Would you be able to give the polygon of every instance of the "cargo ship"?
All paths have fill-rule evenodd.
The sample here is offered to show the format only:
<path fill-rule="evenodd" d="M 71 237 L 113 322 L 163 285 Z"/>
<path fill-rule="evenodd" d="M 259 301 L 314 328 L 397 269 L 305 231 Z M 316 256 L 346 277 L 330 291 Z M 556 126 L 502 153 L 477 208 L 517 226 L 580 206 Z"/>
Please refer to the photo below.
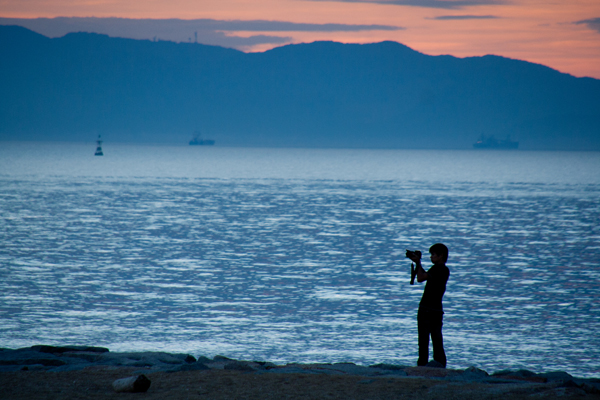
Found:
<path fill-rule="evenodd" d="M 96 141 L 97 145 L 95 153 L 95 156 L 103 156 L 103 151 L 101 146 L 102 144 L 101 136 L 99 134 L 98 136 L 98 140 Z"/>
<path fill-rule="evenodd" d="M 517 149 L 520 142 L 512 141 L 509 136 L 503 140 L 502 139 L 498 140 L 492 135 L 488 137 L 481 135 L 481 136 L 473 146 L 476 149 Z"/>
<path fill-rule="evenodd" d="M 193 139 L 189 142 L 189 145 L 211 146 L 215 144 L 215 141 L 210 139 L 202 139 L 201 134 L 200 132 L 195 132 L 194 135 Z"/>

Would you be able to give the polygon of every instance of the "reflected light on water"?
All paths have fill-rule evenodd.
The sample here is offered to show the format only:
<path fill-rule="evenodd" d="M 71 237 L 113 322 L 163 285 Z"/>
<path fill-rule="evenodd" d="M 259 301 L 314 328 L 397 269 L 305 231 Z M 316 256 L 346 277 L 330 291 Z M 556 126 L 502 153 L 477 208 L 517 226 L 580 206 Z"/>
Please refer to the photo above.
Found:
<path fill-rule="evenodd" d="M 444 336 L 450 368 L 465 368 L 473 364 L 489 371 L 520 367 L 536 371 L 563 370 L 581 376 L 600 375 L 600 270 L 600 183 L 454 180 L 433 183 L 426 180 L 315 179 L 308 177 L 231 177 L 159 176 L 79 176 L 80 171 L 52 176 L 0 172 L 0 266 L 0 339 L 4 347 L 22 347 L 37 344 L 79 344 L 105 346 L 114 351 L 159 350 L 283 362 L 335 362 L 416 364 L 416 313 L 423 286 L 409 286 L 410 263 L 403 256 L 405 248 L 426 250 L 433 242 L 444 242 L 450 249 L 450 279 L 445 299 Z"/>

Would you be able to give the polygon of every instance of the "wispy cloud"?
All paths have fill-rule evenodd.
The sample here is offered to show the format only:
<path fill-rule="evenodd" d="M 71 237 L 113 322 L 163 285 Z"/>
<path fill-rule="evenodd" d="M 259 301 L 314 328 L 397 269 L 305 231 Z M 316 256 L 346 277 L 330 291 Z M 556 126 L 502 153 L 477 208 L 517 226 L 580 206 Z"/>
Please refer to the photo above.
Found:
<path fill-rule="evenodd" d="M 449 15 L 447 16 L 440 16 L 429 19 L 438 20 L 471 20 L 476 19 L 474 20 L 483 19 L 496 19 L 501 17 L 490 15 Z"/>
<path fill-rule="evenodd" d="M 319 24 L 297 23 L 278 21 L 269 21 L 261 20 L 243 21 L 239 20 L 229 21 L 210 20 L 206 19 L 204 20 L 193 20 L 200 22 L 205 26 L 215 30 L 232 31 L 247 31 L 280 32 L 290 31 L 333 32 L 350 32 L 372 30 L 400 30 L 405 28 L 395 26 L 383 25 L 363 25 L 341 24 Z"/>
<path fill-rule="evenodd" d="M 429 8 L 452 9 L 459 9 L 470 6 L 487 5 L 496 5 L 505 4 L 506 0 L 335 0 L 333 1 L 356 3 L 366 3 L 388 5 L 408 6 Z M 330 0 L 307 0 L 310 1 L 332 1 Z"/>
<path fill-rule="evenodd" d="M 269 35 L 264 34 L 245 36 L 236 35 L 235 32 L 348 32 L 386 30 L 390 31 L 405 29 L 401 27 L 386 25 L 326 24 L 295 23 L 282 21 L 250 20 L 225 20 L 203 19 L 190 20 L 174 19 L 147 19 L 59 17 L 55 18 L 18 19 L 10 18 L 0 18 L 0 25 L 19 25 L 50 37 L 60 37 L 72 32 L 90 32 L 104 34 L 114 37 L 119 37 L 137 39 L 156 39 L 178 42 L 197 41 L 201 43 L 241 49 L 260 44 L 282 44 L 291 42 L 293 38 L 289 36 Z"/>
<path fill-rule="evenodd" d="M 589 28 L 597 31 L 600 32 L 600 18 L 593 18 L 591 19 L 583 20 L 575 22 L 575 24 L 584 24 L 588 26 Z"/>

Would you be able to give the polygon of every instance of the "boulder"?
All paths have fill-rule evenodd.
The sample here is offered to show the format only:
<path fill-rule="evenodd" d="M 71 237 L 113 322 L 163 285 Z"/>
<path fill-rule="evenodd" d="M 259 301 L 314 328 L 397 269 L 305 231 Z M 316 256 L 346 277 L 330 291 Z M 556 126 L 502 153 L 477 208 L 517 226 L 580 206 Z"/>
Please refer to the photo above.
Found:
<path fill-rule="evenodd" d="M 473 375 L 483 377 L 488 377 L 489 375 L 487 372 L 474 366 L 471 366 L 464 370 L 465 375 L 466 374 Z"/>
<path fill-rule="evenodd" d="M 5 366 L 11 369 L 10 366 L 20 369 L 25 366 L 41 365 L 45 367 L 56 367 L 66 365 L 67 361 L 60 358 L 53 354 L 46 354 L 26 348 L 26 349 L 9 350 L 9 349 L 0 352 L 0 366 Z"/>
<path fill-rule="evenodd" d="M 507 379 L 512 380 L 518 380 L 530 382 L 541 383 L 545 383 L 549 380 L 546 377 L 540 376 L 533 372 L 525 369 L 521 369 L 516 371 L 506 370 L 495 372 L 492 376 L 495 378 Z"/>
<path fill-rule="evenodd" d="M 88 346 L 55 346 L 41 345 L 31 346 L 30 350 L 41 352 L 43 353 L 60 354 L 67 352 L 81 352 L 104 353 L 109 352 L 108 348 Z"/>
<path fill-rule="evenodd" d="M 196 358 L 191 355 L 187 354 L 184 360 L 184 362 L 189 363 L 195 363 L 197 361 Z"/>
<path fill-rule="evenodd" d="M 381 364 L 370 365 L 369 368 L 376 368 L 384 370 L 397 371 L 404 371 L 407 367 L 408 366 L 390 364 L 380 363 Z"/>
<path fill-rule="evenodd" d="M 202 363 L 198 362 L 194 363 L 192 363 L 179 366 L 169 370 L 166 372 L 171 372 L 190 371 L 207 370 L 211 368 Z"/>
<path fill-rule="evenodd" d="M 227 370 L 233 370 L 240 371 L 251 372 L 259 368 L 254 368 L 249 364 L 249 363 L 241 361 L 233 361 L 224 365 L 224 369 Z M 261 367 L 260 367 L 261 370 L 263 368 Z"/>
<path fill-rule="evenodd" d="M 431 360 L 433 361 L 429 361 L 425 366 L 427 367 L 434 368 L 445 368 L 445 366 L 439 362 L 435 360 Z"/>
<path fill-rule="evenodd" d="M 197 360 L 197 362 L 199 362 L 205 364 L 212 362 L 213 360 L 207 357 L 203 356 L 199 356 Z"/>
<path fill-rule="evenodd" d="M 531 377 L 537 375 L 533 372 L 528 370 L 522 369 L 520 370 L 515 371 L 509 370 L 503 370 L 493 373 L 493 376 L 498 377 L 512 376 L 513 377 L 525 377 L 523 378 Z"/>
<path fill-rule="evenodd" d="M 546 378 L 549 382 L 558 381 L 568 381 L 573 379 L 573 376 L 563 371 L 552 371 L 550 372 L 538 374 L 538 376 Z"/>
<path fill-rule="evenodd" d="M 134 376 L 117 380 L 112 383 L 113 389 L 117 392 L 123 392 L 136 393 L 145 392 L 150 388 L 151 382 L 146 376 L 142 374 L 143 375 Z"/>
<path fill-rule="evenodd" d="M 585 382 L 578 386 L 586 392 L 586 393 L 593 394 L 597 395 L 600 394 L 600 390 L 597 385 L 592 384 L 592 383 Z"/>

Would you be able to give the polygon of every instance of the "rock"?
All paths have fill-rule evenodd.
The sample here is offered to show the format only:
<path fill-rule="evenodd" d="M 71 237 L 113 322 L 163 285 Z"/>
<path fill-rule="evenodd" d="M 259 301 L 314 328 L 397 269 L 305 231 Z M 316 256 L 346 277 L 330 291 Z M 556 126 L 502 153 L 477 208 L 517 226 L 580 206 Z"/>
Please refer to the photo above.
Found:
<path fill-rule="evenodd" d="M 102 353 L 109 352 L 109 348 L 86 346 L 54 346 L 39 345 L 33 346 L 30 349 L 34 351 L 38 351 L 43 353 L 60 354 L 67 352 L 85 352 Z"/>
<path fill-rule="evenodd" d="M 248 363 L 240 361 L 234 361 L 227 363 L 224 367 L 225 370 L 231 370 L 242 371 L 251 372 L 255 370 L 256 369 L 251 367 Z"/>
<path fill-rule="evenodd" d="M 502 371 L 497 371 L 492 374 L 492 376 L 497 377 L 505 376 L 513 373 L 515 371 L 509 370 L 500 370 Z"/>
<path fill-rule="evenodd" d="M 543 390 L 539 392 L 531 394 L 527 397 L 534 399 L 548 399 L 553 400 L 561 398 L 573 399 L 574 398 L 585 397 L 586 393 L 583 389 L 572 387 L 567 388 L 563 387 L 556 387 L 548 390 Z"/>
<path fill-rule="evenodd" d="M 563 382 L 559 387 L 577 387 L 578 389 L 579 385 L 577 383 L 572 380 L 567 380 Z"/>
<path fill-rule="evenodd" d="M 19 349 L 17 350 L 8 350 L 0 352 L 0 366 L 6 366 L 17 365 L 21 366 L 36 365 L 41 365 L 51 367 L 61 366 L 67 364 L 67 362 L 52 354 L 40 354 L 39 352 L 28 349 Z"/>
<path fill-rule="evenodd" d="M 503 370 L 496 372 L 491 375 L 496 376 L 500 376 L 505 377 L 503 376 L 524 377 L 531 377 L 537 375 L 533 372 L 528 370 L 522 369 L 520 370 L 515 371 L 509 370 Z"/>
<path fill-rule="evenodd" d="M 271 368 L 268 369 L 268 372 L 273 373 L 280 373 L 284 374 L 288 373 L 292 374 L 309 373 L 315 373 L 314 371 L 310 370 L 306 370 L 302 368 L 299 364 L 286 364 L 288 365 L 279 366 Z"/>
<path fill-rule="evenodd" d="M 382 364 L 384 363 L 380 364 L 377 364 L 369 366 L 369 368 L 376 368 L 385 370 L 398 371 L 402 371 L 409 367 L 401 365 L 386 364 Z"/>
<path fill-rule="evenodd" d="M 532 377 L 537 375 L 533 372 L 528 370 L 522 369 L 517 371 L 513 374 L 516 376 L 521 376 L 527 378 Z"/>
<path fill-rule="evenodd" d="M 465 373 L 470 373 L 478 375 L 486 376 L 486 377 L 490 375 L 485 371 L 478 368 L 474 366 L 471 366 L 464 370 Z"/>
<path fill-rule="evenodd" d="M 123 392 L 136 393 L 145 392 L 150 388 L 151 382 L 146 376 L 142 374 L 142 375 L 125 378 L 114 381 L 112 385 L 114 390 L 117 392 Z"/>
<path fill-rule="evenodd" d="M 600 394 L 600 389 L 594 385 L 593 385 L 589 383 L 584 383 L 578 386 L 586 392 L 586 393 L 593 394 Z"/>
<path fill-rule="evenodd" d="M 191 359 L 188 354 L 174 354 L 162 352 L 142 352 L 138 353 L 109 353 L 101 354 L 94 364 L 100 365 L 123 366 L 149 368 L 156 370 L 161 370 L 166 371 L 173 370 L 175 366 L 183 365 L 187 365 Z"/>
<path fill-rule="evenodd" d="M 278 366 L 275 363 L 262 361 L 253 361 L 253 363 L 255 363 L 264 368 L 264 369 L 268 369 L 273 368 Z"/>
<path fill-rule="evenodd" d="M 169 372 L 191 371 L 206 370 L 210 369 L 209 367 L 202 363 L 196 362 L 197 363 L 186 364 L 175 368 L 168 371 Z"/>
<path fill-rule="evenodd" d="M 490 375 L 485 371 L 480 369 L 474 366 L 471 366 L 464 370 L 460 375 L 454 376 L 450 376 L 448 379 L 452 381 L 473 382 L 481 381 L 487 379 Z"/>
<path fill-rule="evenodd" d="M 538 376 L 546 378 L 549 382 L 556 381 L 565 381 L 572 380 L 573 376 L 563 371 L 552 371 L 550 372 L 538 374 Z"/>
<path fill-rule="evenodd" d="M 28 365 L 21 368 L 21 371 L 41 371 L 46 370 L 46 367 L 42 365 L 35 364 L 33 365 Z"/>
<path fill-rule="evenodd" d="M 444 378 L 456 376 L 460 374 L 460 372 L 443 368 L 432 367 L 422 366 L 416 367 L 409 367 L 404 370 L 408 376 L 418 376 L 428 378 Z"/>
<path fill-rule="evenodd" d="M 178 364 L 189 363 L 190 358 L 191 356 L 187 354 L 180 354 L 161 352 L 146 352 L 137 354 L 135 353 L 130 353 L 132 358 L 136 357 L 141 357 L 140 360 L 141 361 L 154 365 L 159 363 L 176 365 Z M 192 359 L 196 359 L 192 357 Z"/>
<path fill-rule="evenodd" d="M 444 368 L 446 367 L 439 362 L 435 360 L 431 360 L 433 361 L 429 361 L 425 366 L 427 367 L 434 368 Z"/>
<path fill-rule="evenodd" d="M 372 376 L 390 375 L 401 376 L 406 376 L 406 373 L 402 369 L 387 370 L 372 368 L 351 363 L 336 363 L 329 366 L 323 366 L 323 368 L 328 369 L 349 375 Z"/>
<path fill-rule="evenodd" d="M 189 363 L 195 363 L 197 361 L 196 358 L 188 354 L 184 360 L 184 362 Z"/>
<path fill-rule="evenodd" d="M 29 358 L 25 359 L 3 360 L 0 360 L 0 365 L 37 365 L 50 366 L 54 367 L 66 365 L 67 363 L 63 361 L 58 359 L 33 358 Z"/>
<path fill-rule="evenodd" d="M 539 383 L 545 383 L 549 380 L 546 377 L 540 376 L 529 370 L 522 369 L 517 371 L 505 370 L 495 372 L 492 376 L 496 378 L 525 381 Z"/>
<path fill-rule="evenodd" d="M 42 368 L 48 370 L 53 370 L 64 369 L 68 367 L 75 369 L 80 369 L 90 365 L 87 360 L 77 357 L 71 357 L 70 355 L 75 353 L 44 353 L 26 347 L 25 349 L 7 350 L 0 352 L 0 369 L 4 371 L 17 370 L 22 370 L 26 365 L 30 371 L 34 365 L 38 369 Z M 69 354 L 69 357 L 65 356 Z"/>

